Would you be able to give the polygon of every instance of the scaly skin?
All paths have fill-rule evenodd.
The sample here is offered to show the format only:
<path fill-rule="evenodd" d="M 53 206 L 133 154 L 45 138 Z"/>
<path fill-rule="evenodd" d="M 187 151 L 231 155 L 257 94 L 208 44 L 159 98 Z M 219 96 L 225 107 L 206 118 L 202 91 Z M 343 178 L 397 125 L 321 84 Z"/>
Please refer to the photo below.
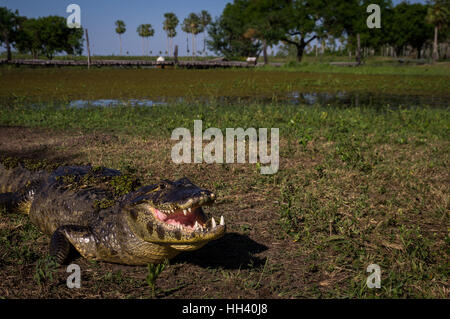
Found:
<path fill-rule="evenodd" d="M 174 182 L 165 180 L 153 185 L 144 186 L 120 197 L 111 196 L 111 181 L 123 175 L 118 171 L 104 168 L 94 169 L 89 166 L 71 166 L 61 167 L 50 173 L 43 170 L 32 172 L 19 165 L 9 169 L 0 163 L 0 207 L 4 207 L 8 210 L 17 210 L 29 214 L 30 220 L 43 232 L 51 236 L 50 253 L 61 263 L 65 263 L 73 246 L 84 258 L 102 261 L 133 265 L 145 265 L 149 263 L 158 263 L 171 258 L 183 251 L 197 250 L 210 241 L 221 237 L 227 230 L 222 216 L 219 224 L 213 219 L 207 220 L 201 206 L 213 204 L 215 195 L 209 191 L 198 187 L 185 178 Z M 93 186 L 92 181 L 99 182 Z"/>

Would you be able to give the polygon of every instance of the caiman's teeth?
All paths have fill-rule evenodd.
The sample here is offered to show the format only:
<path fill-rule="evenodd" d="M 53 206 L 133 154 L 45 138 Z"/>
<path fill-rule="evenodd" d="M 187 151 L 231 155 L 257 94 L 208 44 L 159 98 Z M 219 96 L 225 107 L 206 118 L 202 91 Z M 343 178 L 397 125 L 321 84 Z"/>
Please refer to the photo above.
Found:
<path fill-rule="evenodd" d="M 199 230 L 203 231 L 203 229 L 202 225 L 201 225 L 196 221 L 194 226 L 194 230 Z"/>
<path fill-rule="evenodd" d="M 215 228 L 217 226 L 216 223 L 215 219 L 213 217 L 212 220 L 212 228 Z"/>
<path fill-rule="evenodd" d="M 185 209 L 184 208 L 183 213 L 186 217 L 187 213 L 187 210 Z"/>
<path fill-rule="evenodd" d="M 222 216 L 221 215 L 220 224 L 221 225 L 225 225 L 224 217 Z"/>
<path fill-rule="evenodd" d="M 188 208 L 188 211 L 191 212 L 191 208 Z"/>
<path fill-rule="evenodd" d="M 169 212 L 174 213 L 174 210 L 173 209 Z"/>

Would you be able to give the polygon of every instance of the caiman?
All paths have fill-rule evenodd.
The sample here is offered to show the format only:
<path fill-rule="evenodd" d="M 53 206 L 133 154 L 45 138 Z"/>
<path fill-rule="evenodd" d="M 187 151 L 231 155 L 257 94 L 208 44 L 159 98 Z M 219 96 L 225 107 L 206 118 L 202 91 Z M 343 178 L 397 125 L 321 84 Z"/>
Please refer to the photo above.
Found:
<path fill-rule="evenodd" d="M 186 178 L 174 181 L 164 180 L 152 185 L 137 187 L 133 190 L 118 197 L 111 196 L 111 187 L 122 175 L 120 171 L 101 167 L 96 169 L 91 166 L 61 166 L 52 171 L 47 169 L 31 170 L 20 164 L 10 167 L 0 162 L 0 208 L 7 211 L 15 210 L 28 214 L 31 222 L 44 233 L 50 236 L 49 253 L 61 264 L 66 263 L 73 248 L 82 256 L 87 259 L 132 265 L 145 265 L 149 263 L 159 263 L 172 258 L 181 252 L 199 249 L 207 243 L 224 235 L 226 227 L 223 215 L 217 223 L 214 218 L 207 219 L 202 207 L 213 204 L 216 195 L 208 190 L 198 187 Z"/>

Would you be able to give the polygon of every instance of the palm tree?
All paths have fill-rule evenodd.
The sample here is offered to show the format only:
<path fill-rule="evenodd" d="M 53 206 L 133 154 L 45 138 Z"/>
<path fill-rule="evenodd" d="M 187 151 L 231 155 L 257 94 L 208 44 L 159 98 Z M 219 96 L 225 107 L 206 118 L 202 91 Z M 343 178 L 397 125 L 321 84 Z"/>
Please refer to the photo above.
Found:
<path fill-rule="evenodd" d="M 211 16 L 208 11 L 204 10 L 202 10 L 200 14 L 200 23 L 202 27 L 203 31 L 203 53 L 207 52 L 206 51 L 206 32 L 207 26 L 211 23 L 212 19 Z"/>
<path fill-rule="evenodd" d="M 194 57 L 196 53 L 196 35 L 199 33 L 203 31 L 202 26 L 200 22 L 200 18 L 198 15 L 194 13 L 190 13 L 188 17 L 184 20 L 183 24 L 185 28 L 185 29 L 189 31 L 187 32 L 192 34 L 192 53 Z"/>
<path fill-rule="evenodd" d="M 173 39 L 176 35 L 177 34 L 176 29 L 179 23 L 179 21 L 177 17 L 174 13 L 165 13 L 164 15 L 165 19 L 163 23 L 163 28 L 167 35 L 168 45 L 168 49 L 169 55 L 173 55 Z"/>
<path fill-rule="evenodd" d="M 148 42 L 149 42 L 148 38 L 154 36 L 155 31 L 154 30 L 151 24 L 141 24 L 137 29 L 138 34 L 143 38 L 143 55 L 145 55 L 146 54 L 144 53 L 149 51 L 149 46 Z M 145 48 L 145 42 L 144 40 L 147 40 L 146 43 L 147 44 Z"/>
<path fill-rule="evenodd" d="M 428 8 L 427 22 L 435 26 L 434 33 L 433 52 L 432 56 L 434 61 L 436 61 L 439 59 L 438 46 L 438 30 L 449 24 L 450 16 L 450 5 L 447 0 L 435 0 L 433 4 Z"/>
<path fill-rule="evenodd" d="M 189 35 L 191 32 L 189 19 L 188 17 L 184 19 L 182 24 L 181 27 L 182 27 L 182 31 L 186 33 L 187 38 L 186 39 L 187 49 L 187 53 L 189 53 Z"/>
<path fill-rule="evenodd" d="M 119 35 L 120 45 L 120 55 L 122 55 L 122 42 L 121 35 L 126 32 L 126 26 L 123 20 L 118 20 L 115 22 L 116 28 L 115 30 L 118 35 Z"/>
<path fill-rule="evenodd" d="M 146 51 L 145 48 L 145 39 L 144 37 L 145 33 L 144 24 L 142 24 L 138 26 L 137 31 L 138 35 L 141 37 L 142 37 L 143 50 L 143 54 L 144 56 Z"/>

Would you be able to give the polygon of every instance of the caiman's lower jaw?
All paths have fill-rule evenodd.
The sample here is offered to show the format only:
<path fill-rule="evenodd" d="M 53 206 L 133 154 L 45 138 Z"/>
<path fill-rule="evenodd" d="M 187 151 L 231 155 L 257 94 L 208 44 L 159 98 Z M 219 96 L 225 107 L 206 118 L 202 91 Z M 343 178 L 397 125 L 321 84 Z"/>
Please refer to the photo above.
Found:
<path fill-rule="evenodd" d="M 202 208 L 203 207 L 197 206 L 184 209 L 160 210 L 154 207 L 150 207 L 154 217 L 159 224 L 163 225 L 166 230 L 171 231 L 179 230 L 185 235 L 197 235 L 194 237 L 199 237 L 203 235 L 207 237 L 213 237 L 215 233 L 221 233 L 225 231 L 225 221 L 223 216 L 221 216 L 220 221 L 216 222 L 214 218 L 207 220 Z"/>

